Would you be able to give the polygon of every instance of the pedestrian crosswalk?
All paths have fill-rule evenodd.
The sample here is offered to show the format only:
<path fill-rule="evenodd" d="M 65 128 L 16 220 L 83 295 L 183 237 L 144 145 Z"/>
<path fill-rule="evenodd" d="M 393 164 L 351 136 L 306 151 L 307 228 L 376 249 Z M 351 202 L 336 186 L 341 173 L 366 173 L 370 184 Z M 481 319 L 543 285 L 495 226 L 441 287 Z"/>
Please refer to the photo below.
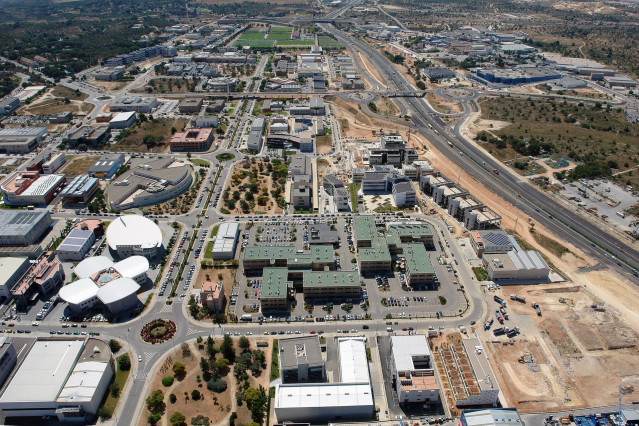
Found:
<path fill-rule="evenodd" d="M 168 312 L 172 312 L 173 306 L 174 305 L 167 305 L 165 302 L 162 306 L 162 307 L 159 312 L 161 313 Z"/>
<path fill-rule="evenodd" d="M 147 376 L 147 373 L 145 372 L 138 372 L 135 378 L 135 380 L 146 380 Z"/>
<path fill-rule="evenodd" d="M 145 353 L 144 352 L 143 357 L 145 361 L 145 362 L 149 362 L 153 357 L 156 354 L 152 353 Z"/>
<path fill-rule="evenodd" d="M 199 330 L 189 327 L 187 331 L 187 335 L 189 335 L 200 334 L 201 332 Z"/>

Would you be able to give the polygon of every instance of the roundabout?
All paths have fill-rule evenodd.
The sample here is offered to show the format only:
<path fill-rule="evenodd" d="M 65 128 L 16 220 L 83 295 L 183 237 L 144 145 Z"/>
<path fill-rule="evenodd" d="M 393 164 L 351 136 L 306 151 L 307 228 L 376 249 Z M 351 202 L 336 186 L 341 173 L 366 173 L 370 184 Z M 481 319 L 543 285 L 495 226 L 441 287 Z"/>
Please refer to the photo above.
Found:
<path fill-rule="evenodd" d="M 147 343 L 154 344 L 164 343 L 173 338 L 177 330 L 176 324 L 173 321 L 164 319 L 156 319 L 144 325 L 140 333 L 141 340 Z"/>

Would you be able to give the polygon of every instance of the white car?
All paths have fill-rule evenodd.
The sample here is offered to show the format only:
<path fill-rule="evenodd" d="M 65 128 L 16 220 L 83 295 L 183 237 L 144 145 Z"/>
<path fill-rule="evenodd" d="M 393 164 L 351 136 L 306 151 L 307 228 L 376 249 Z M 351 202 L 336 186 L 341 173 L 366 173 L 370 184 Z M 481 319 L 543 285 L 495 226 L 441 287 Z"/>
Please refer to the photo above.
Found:
<path fill-rule="evenodd" d="M 141 362 L 142 361 L 142 357 L 140 354 L 138 357 L 138 361 Z"/>

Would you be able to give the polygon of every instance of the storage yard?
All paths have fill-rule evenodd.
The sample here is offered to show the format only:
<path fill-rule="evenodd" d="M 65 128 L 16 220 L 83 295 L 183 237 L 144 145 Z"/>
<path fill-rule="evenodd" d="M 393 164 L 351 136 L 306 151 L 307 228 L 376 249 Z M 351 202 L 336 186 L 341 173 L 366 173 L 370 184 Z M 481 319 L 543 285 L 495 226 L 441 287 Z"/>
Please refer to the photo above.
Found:
<path fill-rule="evenodd" d="M 637 333 L 620 321 L 617 312 L 603 304 L 579 286 L 571 287 L 539 286 L 534 288 L 516 287 L 501 288 L 511 318 L 504 323 L 511 328 L 518 326 L 521 334 L 513 339 L 503 336 L 495 337 L 491 330 L 479 332 L 482 338 L 504 396 L 509 405 L 515 405 L 523 412 L 529 412 L 573 409 L 591 406 L 615 405 L 618 400 L 618 387 L 622 386 L 623 392 L 622 401 L 627 404 L 638 398 L 633 393 L 636 386 L 639 390 L 639 377 L 635 374 L 639 366 L 639 360 L 636 355 Z M 524 297 L 527 303 L 521 303 L 510 299 L 511 292 Z M 538 303 L 543 316 L 537 315 L 530 303 Z M 490 300 L 489 305 L 500 306 Z M 492 328 L 500 326 L 496 321 Z"/>

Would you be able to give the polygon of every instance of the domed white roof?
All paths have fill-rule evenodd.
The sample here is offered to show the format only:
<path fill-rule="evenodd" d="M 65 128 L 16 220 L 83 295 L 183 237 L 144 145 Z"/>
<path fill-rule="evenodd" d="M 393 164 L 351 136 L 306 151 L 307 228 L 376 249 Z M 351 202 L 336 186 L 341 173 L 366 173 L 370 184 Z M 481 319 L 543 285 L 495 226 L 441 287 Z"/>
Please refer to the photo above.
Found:
<path fill-rule="evenodd" d="M 139 215 L 124 215 L 119 217 L 107 226 L 106 235 L 107 241 L 110 248 L 117 251 L 119 246 L 131 246 L 138 247 L 142 249 L 148 249 L 161 246 L 162 242 L 162 234 L 160 228 L 151 220 Z"/>
<path fill-rule="evenodd" d="M 120 278 L 106 284 L 98 289 L 97 294 L 98 298 L 105 304 L 109 304 L 125 298 L 137 292 L 141 286 L 129 278 Z"/>
<path fill-rule="evenodd" d="M 147 258 L 143 256 L 132 256 L 118 262 L 114 265 L 114 269 L 122 276 L 128 278 L 133 278 L 141 274 L 148 272 L 149 268 L 149 263 Z"/>
<path fill-rule="evenodd" d="M 98 286 L 89 278 L 83 278 L 62 287 L 59 292 L 59 296 L 68 303 L 76 305 L 81 303 L 94 297 L 98 294 Z"/>
<path fill-rule="evenodd" d="M 82 261 L 75 267 L 74 272 L 78 278 L 87 278 L 98 272 L 115 266 L 112 260 L 104 256 L 95 256 L 87 258 Z"/>

